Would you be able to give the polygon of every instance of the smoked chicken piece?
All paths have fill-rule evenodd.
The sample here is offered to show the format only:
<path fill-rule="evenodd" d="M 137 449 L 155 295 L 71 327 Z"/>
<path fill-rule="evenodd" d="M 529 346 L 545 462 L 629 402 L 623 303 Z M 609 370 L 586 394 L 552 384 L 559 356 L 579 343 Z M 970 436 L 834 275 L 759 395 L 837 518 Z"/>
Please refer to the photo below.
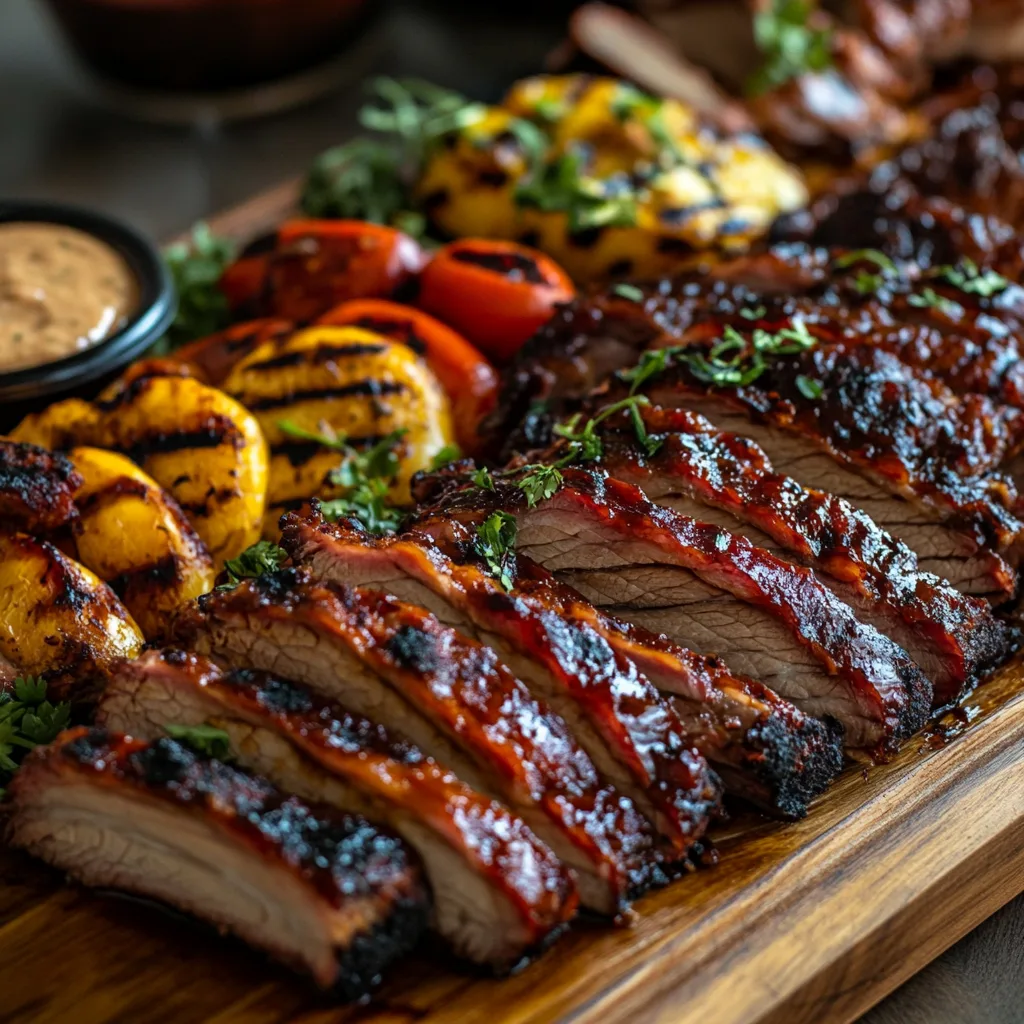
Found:
<path fill-rule="evenodd" d="M 947 582 L 920 570 L 916 555 L 843 499 L 803 487 L 790 477 L 775 473 L 767 457 L 751 440 L 717 431 L 709 421 L 692 412 L 645 407 L 638 410 L 648 436 L 659 444 L 653 456 L 639 441 L 634 425 L 624 413 L 605 420 L 597 427 L 604 451 L 597 463 L 614 478 L 639 486 L 650 500 L 686 515 L 722 526 L 781 557 L 815 568 L 821 581 L 852 607 L 857 615 L 902 646 L 933 681 L 937 705 L 949 703 L 1006 655 L 1011 645 L 1007 625 L 994 616 L 988 602 L 963 596 Z M 555 461 L 566 453 L 556 446 L 545 461 Z"/>
<path fill-rule="evenodd" d="M 218 567 L 259 539 L 267 485 L 267 451 L 257 420 L 231 397 L 190 377 L 159 375 L 142 376 L 113 386 L 97 403 L 83 403 L 78 398 L 56 403 L 39 414 L 30 415 L 13 430 L 13 438 L 63 450 L 79 445 L 109 449 L 125 454 L 172 496 L 188 517 Z"/>
<path fill-rule="evenodd" d="M 35 445 L 0 439 L 0 520 L 5 528 L 19 530 L 38 535 L 49 535 L 73 523 L 79 515 L 74 503 L 74 493 L 81 480 L 72 464 L 62 455 L 53 453 Z"/>
<path fill-rule="evenodd" d="M 397 503 L 408 502 L 409 481 L 415 472 L 428 468 L 439 451 L 453 441 L 450 407 L 447 397 L 424 361 L 406 346 L 357 327 L 317 326 L 283 339 L 264 342 L 235 366 L 224 383 L 224 388 L 255 415 L 270 447 L 270 472 L 264 532 L 269 539 L 278 536 L 277 523 L 284 511 L 314 496 L 334 497 L 342 493 L 328 478 L 338 468 L 342 455 L 310 438 L 296 438 L 288 424 L 312 435 L 327 433 L 362 451 L 397 431 L 394 450 L 400 465 L 389 496 Z"/>
<path fill-rule="evenodd" d="M 89 886 L 113 888 L 160 900 L 205 920 L 311 976 L 322 987 L 351 1000 L 368 995 L 389 963 L 413 948 L 428 923 L 429 899 L 417 860 L 396 837 L 380 831 L 358 816 L 335 813 L 282 793 L 265 780 L 201 756 L 167 737 L 149 743 L 104 730 L 79 728 L 61 734 L 56 741 L 29 754 L 10 787 L 9 841 Z"/>
<path fill-rule="evenodd" d="M 488 649 L 441 625 L 432 615 L 379 593 L 314 582 L 305 571 L 287 570 L 200 599 L 198 609 L 179 623 L 180 638 L 202 653 L 221 657 L 236 665 L 289 677 L 406 737 L 472 787 L 502 799 L 577 873 L 582 904 L 613 917 L 625 910 L 631 895 L 664 878 L 651 827 L 629 799 L 604 783 L 564 722 L 531 695 Z M 667 827 L 681 854 L 702 835 L 715 797 L 709 779 L 695 778 L 689 792 L 675 792 L 680 814 Z M 574 902 L 568 881 L 553 870 L 546 884 L 562 894 L 566 915 Z"/>
<path fill-rule="evenodd" d="M 107 667 L 117 658 L 136 656 L 144 640 L 130 614 L 104 582 L 50 543 L 25 534 L 0 531 L 0 690 L 19 676 L 43 676 L 47 679 L 51 701 L 78 700 L 87 701 L 94 697 Z"/>
<path fill-rule="evenodd" d="M 758 679 L 814 717 L 832 716 L 844 726 L 848 746 L 872 747 L 908 736 L 923 725 L 932 702 L 932 686 L 902 649 L 870 626 L 862 624 L 809 570 L 783 561 L 730 532 L 650 503 L 638 488 L 582 469 L 565 469 L 555 492 L 530 507 L 514 476 L 502 479 L 489 491 L 466 482 L 447 485 L 439 473 L 435 495 L 410 526 L 450 544 L 479 545 L 481 525 L 497 511 L 516 518 L 515 549 L 557 574 L 593 603 L 703 653 L 720 655 L 732 670 Z M 429 478 L 421 486 L 425 497 L 433 483 Z"/>
<path fill-rule="evenodd" d="M 435 927 L 460 956 L 500 969 L 509 968 L 557 934 L 550 925 L 560 914 L 554 893 L 536 888 L 536 878 L 549 872 L 550 855 L 521 820 L 500 804 L 476 792 L 407 742 L 391 736 L 382 728 L 318 698 L 303 687 L 263 673 L 244 670 L 225 672 L 202 656 L 173 650 L 148 652 L 115 668 L 98 711 L 97 722 L 107 728 L 151 741 L 162 737 L 166 727 L 210 725 L 228 734 L 231 759 L 243 769 L 261 774 L 288 793 L 387 825 L 419 854 L 433 895 Z"/>
<path fill-rule="evenodd" d="M 514 586 L 508 593 L 477 564 L 457 562 L 423 536 L 373 537 L 342 522 L 329 523 L 317 512 L 286 516 L 282 541 L 296 563 L 309 567 L 318 577 L 348 584 L 374 586 L 431 609 L 440 618 L 498 649 L 522 678 L 540 677 L 562 656 L 573 637 L 585 637 L 590 647 L 577 683 L 599 689 L 603 679 L 625 681 L 624 658 L 669 694 L 688 743 L 705 756 L 725 779 L 728 792 L 743 797 L 774 814 L 786 817 L 801 817 L 809 799 L 826 787 L 842 765 L 839 732 L 809 718 L 756 682 L 732 676 L 722 663 L 703 657 L 604 615 L 527 558 L 517 558 Z M 645 689 L 641 676 L 636 677 L 638 693 Z"/>
<path fill-rule="evenodd" d="M 74 493 L 81 514 L 73 537 L 78 558 L 116 591 L 148 639 L 159 638 L 177 609 L 212 588 L 215 577 L 211 556 L 176 502 L 126 456 L 95 448 L 74 448 L 68 456 L 83 480 Z"/>

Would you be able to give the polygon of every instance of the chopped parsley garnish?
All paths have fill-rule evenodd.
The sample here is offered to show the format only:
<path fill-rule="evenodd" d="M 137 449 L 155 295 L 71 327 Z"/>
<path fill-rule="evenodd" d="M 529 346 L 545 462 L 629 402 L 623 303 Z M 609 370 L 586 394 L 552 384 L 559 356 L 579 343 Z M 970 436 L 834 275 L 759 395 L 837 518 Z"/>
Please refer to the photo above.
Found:
<path fill-rule="evenodd" d="M 1010 284 L 1009 280 L 990 268 L 979 268 L 973 260 L 965 258 L 955 265 L 947 265 L 937 268 L 936 275 L 966 294 L 973 294 L 985 298 L 989 298 L 1005 290 Z"/>
<path fill-rule="evenodd" d="M 900 276 L 900 271 L 895 262 L 881 251 L 874 249 L 862 249 L 853 251 L 835 259 L 832 265 L 837 269 L 846 269 L 858 263 L 866 262 L 875 266 L 878 272 L 874 273 L 861 269 L 855 278 L 854 285 L 858 292 L 864 295 L 876 293 L 882 288 L 888 278 Z"/>
<path fill-rule="evenodd" d="M 311 431 L 286 420 L 278 422 L 277 426 L 287 436 L 300 440 L 313 441 L 342 454 L 343 459 L 340 465 L 328 474 L 328 482 L 344 490 L 340 497 L 320 502 L 321 511 L 326 520 L 333 521 L 343 517 L 353 519 L 369 532 L 376 534 L 395 532 L 404 514 L 388 502 L 388 495 L 401 466 L 397 451 L 407 431 L 402 428 L 386 435 L 365 451 L 359 451 L 349 444 L 346 436 L 329 430 Z"/>
<path fill-rule="evenodd" d="M 226 560 L 224 569 L 228 579 L 216 589 L 221 590 L 230 590 L 236 588 L 245 579 L 257 578 L 265 574 L 274 572 L 281 568 L 288 556 L 286 552 L 276 544 L 267 540 L 260 540 L 243 551 L 234 559 Z"/>
<path fill-rule="evenodd" d="M 612 114 L 621 122 L 632 120 L 642 124 L 647 131 L 658 152 L 659 162 L 664 162 L 679 163 L 683 159 L 677 140 L 669 129 L 665 121 L 665 101 L 661 98 L 645 93 L 629 83 L 619 83 L 610 106 Z"/>
<path fill-rule="evenodd" d="M 171 723 L 163 727 L 171 738 L 188 747 L 197 754 L 226 762 L 230 761 L 230 737 L 226 731 L 207 724 L 192 726 Z"/>
<path fill-rule="evenodd" d="M 491 472 L 485 467 L 481 467 L 474 471 L 471 477 L 473 483 L 477 486 L 483 489 L 493 491 L 495 490 L 495 483 Z"/>
<path fill-rule="evenodd" d="M 766 316 L 767 312 L 766 306 L 762 304 L 752 308 L 744 308 L 739 310 L 739 315 L 744 319 L 754 321 L 761 319 Z"/>
<path fill-rule="evenodd" d="M 644 301 L 644 293 L 642 289 L 635 285 L 627 283 L 618 283 L 611 286 L 610 293 L 633 302 L 640 303 Z"/>
<path fill-rule="evenodd" d="M 6 784 L 17 770 L 25 754 L 39 745 L 50 743 L 68 725 L 70 718 L 70 704 L 63 702 L 53 704 L 47 698 L 47 684 L 42 678 L 27 676 L 14 679 L 13 692 L 0 692 L 0 784 Z M 0 799 L 5 791 L 0 787 Z"/>
<path fill-rule="evenodd" d="M 576 234 L 591 229 L 607 227 L 626 227 L 635 225 L 637 220 L 637 199 L 628 189 L 616 194 L 606 183 L 585 174 L 585 156 L 578 147 L 573 147 L 557 159 L 534 171 L 519 182 L 515 191 L 515 200 L 518 205 L 547 212 L 563 212 L 567 214 L 569 232 Z"/>
<path fill-rule="evenodd" d="M 797 388 L 804 397 L 813 400 L 819 399 L 823 393 L 823 387 L 820 381 L 802 374 L 796 376 L 795 381 Z"/>
<path fill-rule="evenodd" d="M 754 15 L 754 33 L 756 45 L 764 57 L 764 62 L 748 83 L 748 92 L 757 95 L 770 91 L 806 73 L 825 71 L 833 66 L 831 30 L 825 25 L 814 25 L 817 5 L 807 0 L 772 0 L 768 8 Z"/>
<path fill-rule="evenodd" d="M 534 507 L 542 501 L 549 499 L 557 492 L 563 481 L 563 477 L 558 464 L 554 465 L 539 465 L 524 467 L 525 474 L 517 480 L 517 485 L 524 494 L 529 507 Z"/>
<path fill-rule="evenodd" d="M 554 123 L 562 119 L 566 111 L 566 107 L 564 102 L 550 97 L 542 97 L 533 104 L 533 113 L 541 120 L 548 123 Z"/>
<path fill-rule="evenodd" d="M 496 511 L 489 516 L 478 528 L 473 548 L 486 565 L 490 573 L 507 592 L 513 585 L 513 563 L 517 534 L 517 525 L 515 517 L 506 512 Z"/>
<path fill-rule="evenodd" d="M 955 316 L 962 312 L 962 308 L 954 301 L 937 293 L 930 287 L 926 287 L 919 293 L 909 295 L 907 300 L 910 305 L 920 308 L 937 308 L 946 315 Z"/>
<path fill-rule="evenodd" d="M 453 443 L 443 446 L 433 457 L 431 463 L 431 470 L 435 471 L 449 464 L 458 460 L 463 456 L 459 445 Z"/>
<path fill-rule="evenodd" d="M 162 254 L 170 272 L 178 297 L 178 308 L 175 318 L 165 336 L 156 343 L 151 351 L 155 354 L 166 353 L 191 341 L 220 331 L 231 323 L 231 315 L 226 296 L 219 287 L 219 281 L 225 269 L 236 258 L 236 246 L 229 240 L 215 236 L 204 222 L 193 227 L 190 240 L 169 246 Z"/>
<path fill-rule="evenodd" d="M 588 462 L 600 459 L 604 451 L 602 440 L 595 428 L 611 416 L 624 411 L 628 413 L 638 441 L 649 456 L 654 455 L 661 444 L 648 435 L 639 408 L 650 404 L 646 397 L 632 394 L 626 398 L 605 407 L 584 423 L 581 414 L 576 414 L 565 423 L 555 426 L 554 432 L 569 442 L 567 455 L 554 464 L 556 468 L 563 468 L 576 462 Z"/>

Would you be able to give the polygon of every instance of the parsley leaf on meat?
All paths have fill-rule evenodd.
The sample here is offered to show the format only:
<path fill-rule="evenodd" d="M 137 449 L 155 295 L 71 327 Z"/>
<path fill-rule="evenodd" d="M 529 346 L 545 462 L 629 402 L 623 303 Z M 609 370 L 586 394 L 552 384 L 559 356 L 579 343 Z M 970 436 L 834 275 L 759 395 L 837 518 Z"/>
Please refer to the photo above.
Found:
<path fill-rule="evenodd" d="M 217 590 L 230 590 L 236 588 L 245 579 L 257 578 L 265 574 L 274 572 L 281 568 L 288 556 L 286 552 L 276 544 L 267 540 L 260 540 L 243 551 L 234 559 L 226 560 L 224 568 L 227 578 L 226 582 L 218 586 Z"/>
<path fill-rule="evenodd" d="M 489 516 L 478 528 L 474 546 L 476 553 L 483 559 L 490 573 L 507 592 L 513 585 L 512 562 L 514 558 L 517 534 L 517 525 L 515 517 L 506 512 L 496 511 Z"/>
<path fill-rule="evenodd" d="M 165 731 L 171 738 L 188 747 L 196 753 L 222 761 L 230 761 L 230 737 L 226 731 L 207 724 L 192 726 L 170 723 L 164 726 Z"/>
<path fill-rule="evenodd" d="M 1009 280 L 990 268 L 981 268 L 971 259 L 965 258 L 955 265 L 945 265 L 937 269 L 937 275 L 964 293 L 977 295 L 984 298 L 989 298 L 1005 290 L 1010 284 Z"/>
<path fill-rule="evenodd" d="M 764 63 L 748 83 L 748 92 L 754 96 L 766 93 L 805 73 L 825 71 L 833 66 L 831 30 L 822 21 L 810 0 L 771 0 L 770 6 L 754 15 L 754 33 L 756 45 L 764 56 Z"/>
<path fill-rule="evenodd" d="M 431 463 L 431 470 L 437 470 L 447 465 L 458 460 L 463 456 L 461 450 L 457 444 L 447 444 L 433 456 Z"/>

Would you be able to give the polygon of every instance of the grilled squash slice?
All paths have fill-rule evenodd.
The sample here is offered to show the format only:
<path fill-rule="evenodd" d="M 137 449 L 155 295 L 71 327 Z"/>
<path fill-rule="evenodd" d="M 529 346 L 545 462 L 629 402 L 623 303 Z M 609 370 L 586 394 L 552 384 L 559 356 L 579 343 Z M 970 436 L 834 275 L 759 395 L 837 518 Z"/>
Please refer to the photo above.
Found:
<path fill-rule="evenodd" d="M 429 467 L 435 455 L 453 440 L 449 401 L 433 374 L 410 348 L 360 328 L 317 326 L 301 331 L 286 340 L 265 343 L 236 365 L 223 388 L 255 414 L 270 446 L 271 458 L 265 536 L 276 539 L 280 514 L 313 496 L 332 497 L 341 493 L 326 480 L 340 462 L 339 453 L 309 440 L 298 439 L 281 428 L 282 421 L 308 432 L 329 431 L 344 437 L 353 448 L 367 447 L 399 429 L 406 432 L 395 447 L 401 466 L 390 496 L 397 503 L 409 502 L 409 481 L 415 472 Z"/>
<path fill-rule="evenodd" d="M 104 582 L 51 544 L 22 533 L 0 532 L 0 683 L 22 675 L 42 675 L 48 678 L 53 699 L 86 699 L 95 693 L 106 667 L 116 658 L 137 656 L 144 640 L 130 614 Z"/>
<path fill-rule="evenodd" d="M 215 577 L 212 557 L 174 500 L 123 454 L 86 447 L 72 449 L 68 456 L 83 481 L 74 497 L 81 513 L 75 533 L 78 559 L 102 579 L 113 586 L 149 641 L 161 636 L 172 614 L 186 602 L 212 589 Z"/>
<path fill-rule="evenodd" d="M 521 240 L 552 255 L 578 282 L 617 276 L 655 277 L 679 269 L 681 260 L 711 250 L 742 250 L 761 237 L 779 214 L 804 207 L 809 196 L 800 175 L 762 142 L 749 134 L 729 136 L 702 124 L 691 108 L 678 101 L 656 99 L 619 80 L 583 75 L 531 77 L 516 84 L 498 107 L 460 130 L 430 155 L 417 186 L 418 198 L 439 230 L 453 236 L 486 236 Z"/>
<path fill-rule="evenodd" d="M 124 453 L 169 493 L 180 506 L 219 567 L 258 539 L 264 510 L 267 478 L 267 450 L 257 420 L 226 394 L 189 377 L 149 375 L 118 383 L 95 404 L 74 399 L 58 403 L 40 413 L 27 418 L 12 432 L 12 438 L 64 449 L 77 445 L 109 449 Z"/>

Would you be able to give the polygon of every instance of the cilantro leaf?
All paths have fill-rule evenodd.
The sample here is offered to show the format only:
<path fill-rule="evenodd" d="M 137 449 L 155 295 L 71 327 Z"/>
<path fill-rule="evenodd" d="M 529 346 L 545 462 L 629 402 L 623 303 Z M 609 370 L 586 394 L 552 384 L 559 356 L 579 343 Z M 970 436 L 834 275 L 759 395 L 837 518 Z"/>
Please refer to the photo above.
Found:
<path fill-rule="evenodd" d="M 230 737 L 226 731 L 207 724 L 192 726 L 170 723 L 164 726 L 166 732 L 171 738 L 188 747 L 196 753 L 222 761 L 230 761 Z"/>
<path fill-rule="evenodd" d="M 227 575 L 227 581 L 219 586 L 217 590 L 230 590 L 236 588 L 244 579 L 257 578 L 265 574 L 277 571 L 288 558 L 287 552 L 271 541 L 261 540 L 246 549 L 234 559 L 226 561 L 224 568 Z"/>
<path fill-rule="evenodd" d="M 557 492 L 563 481 L 563 476 L 558 466 L 548 465 L 524 466 L 525 475 L 520 476 L 516 484 L 525 496 L 529 507 L 535 507 L 538 503 L 551 497 Z"/>
<path fill-rule="evenodd" d="M 517 534 L 517 525 L 515 517 L 506 512 L 496 511 L 489 516 L 478 528 L 473 548 L 486 565 L 490 573 L 506 591 L 511 590 L 513 583 L 513 564 Z"/>
<path fill-rule="evenodd" d="M 493 477 L 490 471 L 485 467 L 481 467 L 474 471 L 471 477 L 472 482 L 477 486 L 483 489 L 493 491 L 495 490 L 495 485 Z"/>

